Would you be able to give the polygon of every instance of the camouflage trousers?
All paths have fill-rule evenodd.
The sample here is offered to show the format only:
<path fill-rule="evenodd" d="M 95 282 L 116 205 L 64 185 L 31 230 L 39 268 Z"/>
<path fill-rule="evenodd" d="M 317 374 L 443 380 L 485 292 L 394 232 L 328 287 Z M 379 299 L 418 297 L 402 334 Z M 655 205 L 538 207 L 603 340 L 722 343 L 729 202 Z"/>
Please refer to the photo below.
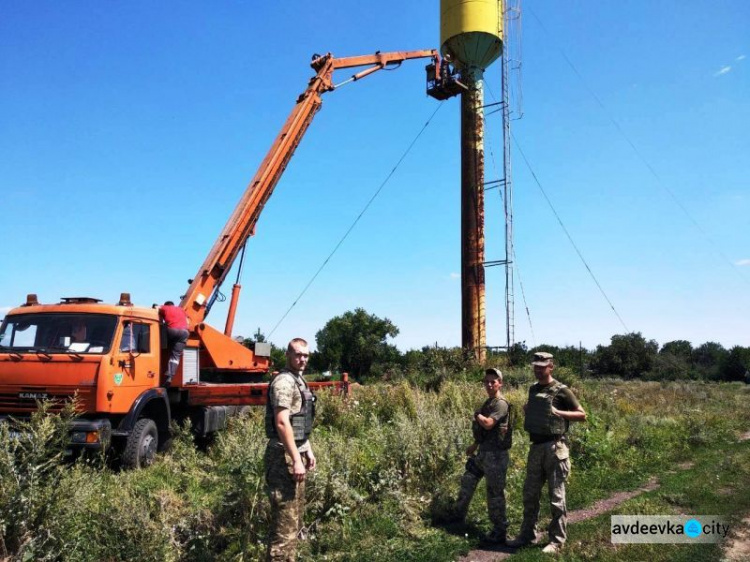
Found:
<path fill-rule="evenodd" d="M 539 516 L 541 492 L 545 482 L 547 480 L 551 511 L 551 521 L 548 528 L 549 542 L 561 545 L 566 541 L 566 500 L 565 483 L 570 471 L 570 463 L 568 447 L 563 440 L 537 444 L 532 443 L 528 455 L 526 477 L 523 490 L 524 517 L 519 538 L 530 541 L 536 539 L 536 526 Z"/>
<path fill-rule="evenodd" d="M 454 506 L 454 511 L 457 518 L 463 520 L 467 514 L 468 508 L 477 486 L 482 477 L 486 477 L 488 515 L 494 529 L 502 531 L 506 530 L 508 526 L 506 514 L 505 486 L 506 480 L 506 474 L 509 462 L 509 450 L 499 450 L 483 451 L 480 445 L 480 452 L 475 456 L 468 459 L 466 466 L 466 471 L 461 480 L 460 489 L 457 500 Z"/>
<path fill-rule="evenodd" d="M 266 558 L 267 562 L 294 562 L 296 555 L 296 548 L 298 537 L 303 527 L 303 522 L 305 507 L 305 482 L 296 482 L 292 476 L 293 464 L 291 458 L 287 455 L 284 448 L 277 443 L 269 443 L 264 456 L 266 485 L 271 507 L 271 520 L 269 530 L 269 538 Z"/>

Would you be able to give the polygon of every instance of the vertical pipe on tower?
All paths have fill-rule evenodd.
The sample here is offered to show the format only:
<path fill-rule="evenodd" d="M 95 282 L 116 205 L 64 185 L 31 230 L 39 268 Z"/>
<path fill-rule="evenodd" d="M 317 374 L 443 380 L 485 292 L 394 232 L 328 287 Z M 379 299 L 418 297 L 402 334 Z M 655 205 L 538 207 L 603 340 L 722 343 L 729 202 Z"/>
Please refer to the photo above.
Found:
<path fill-rule="evenodd" d="M 483 362 L 486 357 L 485 285 L 484 190 L 484 139 L 482 69 L 472 68 L 465 71 L 461 76 L 468 88 L 462 95 L 461 104 L 461 217 L 462 307 L 462 347 L 473 354 L 477 361 Z"/>

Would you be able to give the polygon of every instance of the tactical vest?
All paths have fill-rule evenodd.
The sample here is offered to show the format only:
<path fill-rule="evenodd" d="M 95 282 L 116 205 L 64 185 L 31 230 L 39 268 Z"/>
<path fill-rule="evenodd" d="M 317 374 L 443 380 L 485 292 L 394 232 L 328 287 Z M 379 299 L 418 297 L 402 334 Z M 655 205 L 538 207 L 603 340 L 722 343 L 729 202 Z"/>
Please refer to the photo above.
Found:
<path fill-rule="evenodd" d="M 512 442 L 513 421 L 512 412 L 512 406 L 508 401 L 503 398 L 498 398 L 508 405 L 508 412 L 504 419 L 500 420 L 489 430 L 484 429 L 475 419 L 472 424 L 472 431 L 474 439 L 478 444 L 487 443 L 491 440 L 495 440 L 501 450 L 510 449 Z"/>
<path fill-rule="evenodd" d="M 288 372 L 283 372 L 278 374 L 270 384 L 266 406 L 265 423 L 265 428 L 266 436 L 271 439 L 275 438 L 279 438 L 275 422 L 274 409 L 272 405 L 272 395 L 274 391 L 274 384 L 281 376 L 291 376 L 300 391 L 302 404 L 299 412 L 295 414 L 290 414 L 290 421 L 292 426 L 295 442 L 299 444 L 307 440 L 312 430 L 313 422 L 315 415 L 315 403 L 316 397 L 310 390 L 303 378 L 295 376 Z"/>
<path fill-rule="evenodd" d="M 568 428 L 568 422 L 562 418 L 553 414 L 551 410 L 554 399 L 560 391 L 567 387 L 558 380 L 539 391 L 534 393 L 535 384 L 529 391 L 528 404 L 525 415 L 524 429 L 531 434 L 546 435 L 561 435 L 565 434 Z"/>

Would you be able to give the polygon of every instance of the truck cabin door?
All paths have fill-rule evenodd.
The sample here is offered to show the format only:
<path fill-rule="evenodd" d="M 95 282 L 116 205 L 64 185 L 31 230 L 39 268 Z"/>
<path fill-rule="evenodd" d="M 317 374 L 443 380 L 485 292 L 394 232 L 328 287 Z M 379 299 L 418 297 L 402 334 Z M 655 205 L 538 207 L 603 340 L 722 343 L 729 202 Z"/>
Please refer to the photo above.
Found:
<path fill-rule="evenodd" d="M 122 375 L 121 386 L 149 387 L 158 385 L 159 377 L 159 341 L 158 326 L 133 320 L 123 320 L 121 335 L 117 351 L 117 364 Z"/>

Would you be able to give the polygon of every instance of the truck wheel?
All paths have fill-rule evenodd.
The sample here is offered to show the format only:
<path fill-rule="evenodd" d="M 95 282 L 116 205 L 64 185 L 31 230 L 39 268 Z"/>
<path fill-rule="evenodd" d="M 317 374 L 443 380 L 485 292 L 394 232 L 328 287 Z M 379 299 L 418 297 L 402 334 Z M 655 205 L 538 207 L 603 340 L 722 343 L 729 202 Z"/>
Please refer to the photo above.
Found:
<path fill-rule="evenodd" d="M 143 418 L 137 421 L 133 429 L 128 437 L 122 457 L 123 464 L 129 468 L 143 468 L 151 465 L 154 461 L 158 447 L 158 432 L 156 424 L 153 420 L 147 418 Z"/>

